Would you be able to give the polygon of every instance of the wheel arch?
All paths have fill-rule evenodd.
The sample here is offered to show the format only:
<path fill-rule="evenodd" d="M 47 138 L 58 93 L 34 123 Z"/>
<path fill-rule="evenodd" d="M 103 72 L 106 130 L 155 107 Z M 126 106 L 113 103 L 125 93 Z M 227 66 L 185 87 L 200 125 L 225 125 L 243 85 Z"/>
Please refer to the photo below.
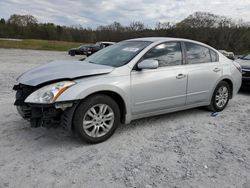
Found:
<path fill-rule="evenodd" d="M 232 99 L 233 93 L 233 83 L 229 78 L 225 78 L 223 79 L 222 79 L 219 83 L 223 81 L 225 81 L 227 84 L 228 82 L 228 84 L 230 87 L 230 96 L 229 94 L 230 98 L 231 99 Z"/>
<path fill-rule="evenodd" d="M 94 95 L 96 95 L 100 94 L 105 95 L 111 97 L 118 105 L 120 110 L 121 116 L 121 120 L 120 118 L 121 123 L 125 123 L 127 110 L 127 106 L 122 96 L 118 93 L 114 91 L 108 90 L 99 90 L 101 91 L 97 91 L 92 93 L 88 95 L 84 98 L 81 100 L 85 100 L 85 99 Z"/>
<path fill-rule="evenodd" d="M 231 78 L 228 76 L 223 76 L 222 78 L 218 80 L 214 86 L 213 90 L 210 92 L 211 94 L 210 93 L 210 97 L 209 101 L 211 101 L 215 90 L 217 86 L 220 82 L 224 81 L 228 83 L 230 87 L 230 99 L 232 99 L 233 95 L 233 87 L 234 89 L 232 78 Z"/>

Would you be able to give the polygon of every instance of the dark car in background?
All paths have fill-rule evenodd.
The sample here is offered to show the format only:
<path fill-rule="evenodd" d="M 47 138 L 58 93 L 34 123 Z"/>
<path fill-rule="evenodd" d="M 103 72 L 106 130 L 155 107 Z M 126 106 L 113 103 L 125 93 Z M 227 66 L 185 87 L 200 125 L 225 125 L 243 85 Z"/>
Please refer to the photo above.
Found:
<path fill-rule="evenodd" d="M 77 55 L 84 55 L 89 56 L 98 51 L 109 46 L 114 44 L 114 42 L 97 42 L 96 44 L 92 45 L 83 45 L 77 48 L 73 48 L 68 51 L 68 54 L 72 56 Z"/>
<path fill-rule="evenodd" d="M 68 52 L 68 54 L 72 56 L 79 55 L 84 55 L 84 54 L 86 50 L 90 45 L 82 45 L 77 48 L 71 48 Z"/>
<path fill-rule="evenodd" d="M 236 60 L 236 62 L 237 62 L 241 65 L 242 69 L 242 88 L 246 88 L 250 89 L 250 53 L 248 54 L 247 54 Z"/>
<path fill-rule="evenodd" d="M 84 54 L 84 55 L 89 56 L 98 51 L 109 46 L 110 46 L 114 44 L 114 42 L 97 42 L 97 43 L 91 46 L 88 46 Z"/>

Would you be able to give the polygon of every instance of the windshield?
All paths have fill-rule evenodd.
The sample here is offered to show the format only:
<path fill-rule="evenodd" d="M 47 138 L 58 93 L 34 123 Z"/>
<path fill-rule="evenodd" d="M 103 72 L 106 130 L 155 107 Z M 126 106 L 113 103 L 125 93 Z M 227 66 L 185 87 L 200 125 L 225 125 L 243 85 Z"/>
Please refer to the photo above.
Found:
<path fill-rule="evenodd" d="M 250 60 L 250 54 L 247 55 L 241 58 L 244 60 Z"/>
<path fill-rule="evenodd" d="M 146 41 L 124 41 L 110 46 L 99 51 L 85 59 L 85 61 L 87 61 L 90 63 L 105 65 L 111 66 L 114 67 L 118 67 L 122 66 L 126 64 L 131 60 L 140 52 L 152 42 Z"/>

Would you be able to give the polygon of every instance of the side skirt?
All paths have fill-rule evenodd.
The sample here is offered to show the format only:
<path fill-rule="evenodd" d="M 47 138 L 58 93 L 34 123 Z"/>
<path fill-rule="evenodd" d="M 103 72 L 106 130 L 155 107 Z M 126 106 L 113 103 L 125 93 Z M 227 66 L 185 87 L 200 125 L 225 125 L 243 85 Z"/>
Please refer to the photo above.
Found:
<path fill-rule="evenodd" d="M 198 107 L 207 106 L 210 104 L 206 102 L 201 102 L 203 103 L 198 103 L 190 105 L 174 108 L 160 110 L 152 112 L 142 113 L 144 114 L 128 115 L 127 113 L 126 118 L 126 124 L 130 123 L 132 120 L 148 117 L 164 114 L 170 113 L 173 112 L 181 111 L 189 109 Z"/>

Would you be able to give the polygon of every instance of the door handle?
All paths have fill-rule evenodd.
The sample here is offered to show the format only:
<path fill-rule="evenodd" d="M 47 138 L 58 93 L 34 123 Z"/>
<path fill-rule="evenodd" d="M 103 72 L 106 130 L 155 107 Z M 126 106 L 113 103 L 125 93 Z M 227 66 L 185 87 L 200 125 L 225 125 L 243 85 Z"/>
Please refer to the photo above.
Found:
<path fill-rule="evenodd" d="M 176 79 L 181 79 L 186 77 L 186 75 L 184 74 L 178 74 L 176 77 Z"/>
<path fill-rule="evenodd" d="M 215 72 L 220 72 L 222 70 L 220 68 L 216 67 L 212 70 Z"/>

